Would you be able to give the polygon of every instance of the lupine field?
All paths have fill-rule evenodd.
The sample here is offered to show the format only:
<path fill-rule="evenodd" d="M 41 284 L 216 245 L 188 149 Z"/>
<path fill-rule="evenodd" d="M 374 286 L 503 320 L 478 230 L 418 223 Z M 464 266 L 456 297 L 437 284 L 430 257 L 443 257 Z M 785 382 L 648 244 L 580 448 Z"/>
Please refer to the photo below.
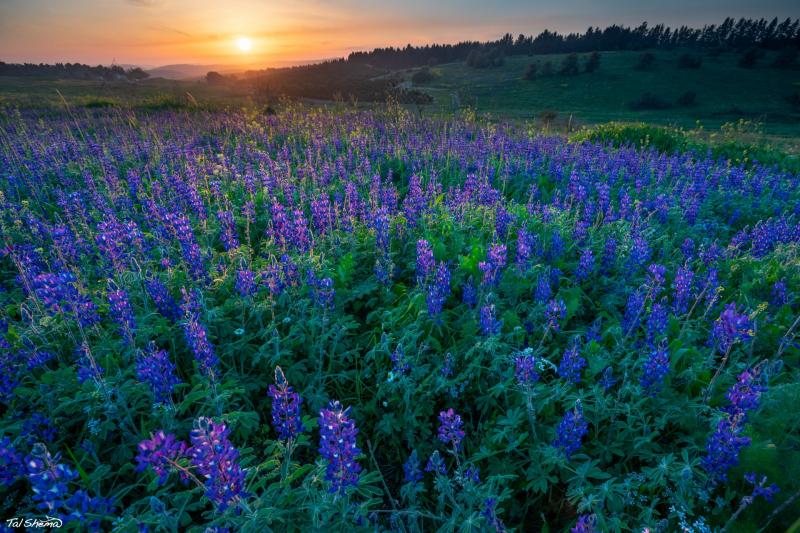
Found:
<path fill-rule="evenodd" d="M 273 116 L 246 111 L 8 111 L 0 123 L 0 505 L 3 521 L 14 516 L 48 516 L 77 531 L 496 531 L 786 531 L 800 517 L 800 317 L 800 177 L 753 162 L 744 167 L 696 152 L 673 154 L 569 140 L 471 117 L 421 118 L 395 107 L 371 111 L 288 106 Z"/>

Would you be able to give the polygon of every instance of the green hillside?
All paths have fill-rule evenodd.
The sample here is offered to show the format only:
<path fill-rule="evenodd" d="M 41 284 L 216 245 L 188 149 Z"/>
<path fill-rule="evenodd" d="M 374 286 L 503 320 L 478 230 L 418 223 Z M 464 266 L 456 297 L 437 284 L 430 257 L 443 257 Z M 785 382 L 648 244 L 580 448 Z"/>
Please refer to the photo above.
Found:
<path fill-rule="evenodd" d="M 457 103 L 473 107 L 479 112 L 488 112 L 507 117 L 538 118 L 545 111 L 554 110 L 562 120 L 568 120 L 570 115 L 578 122 L 602 122 L 612 120 L 634 120 L 691 127 L 699 120 L 706 127 L 717 127 L 723 123 L 743 119 L 763 122 L 768 134 L 800 135 L 800 106 L 789 102 L 787 97 L 800 90 L 800 69 L 781 70 L 770 66 L 774 58 L 768 52 L 753 69 L 738 67 L 739 54 L 703 55 L 701 67 L 696 69 L 678 68 L 678 59 L 685 51 L 655 52 L 656 62 L 652 70 L 643 71 L 635 69 L 640 52 L 602 52 L 599 70 L 591 74 L 584 73 L 571 77 L 557 74 L 565 55 L 527 56 L 508 57 L 502 67 L 478 69 L 455 63 L 433 67 L 434 80 L 419 87 L 435 98 L 435 105 L 446 111 Z M 639 100 L 646 91 L 671 104 L 669 109 L 636 111 L 631 109 L 630 103 Z M 551 61 L 556 74 L 527 81 L 522 78 L 528 64 L 535 62 L 541 68 L 545 61 Z M 696 102 L 689 106 L 679 106 L 676 102 L 680 95 L 688 91 L 696 92 Z M 585 64 L 586 56 L 580 56 L 580 65 Z M 410 81 L 413 71 L 405 73 Z"/>

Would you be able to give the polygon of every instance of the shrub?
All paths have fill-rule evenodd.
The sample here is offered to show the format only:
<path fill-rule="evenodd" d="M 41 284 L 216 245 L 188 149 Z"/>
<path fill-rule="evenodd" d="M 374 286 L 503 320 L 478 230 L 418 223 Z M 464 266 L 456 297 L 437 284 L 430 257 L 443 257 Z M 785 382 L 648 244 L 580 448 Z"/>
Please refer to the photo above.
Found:
<path fill-rule="evenodd" d="M 599 68 L 601 56 L 598 51 L 593 51 L 587 59 L 583 70 L 587 73 L 593 73 Z"/>
<path fill-rule="evenodd" d="M 435 77 L 428 67 L 424 67 L 417 71 L 412 75 L 411 80 L 415 85 L 422 85 L 434 81 Z"/>
<path fill-rule="evenodd" d="M 573 53 L 568 55 L 563 59 L 561 67 L 559 73 L 566 76 L 573 76 L 578 74 L 580 70 L 579 67 L 578 58 L 577 54 Z"/>
<path fill-rule="evenodd" d="M 661 97 L 650 92 L 644 92 L 639 99 L 629 104 L 629 108 L 636 110 L 658 110 L 670 108 L 671 104 Z"/>
<path fill-rule="evenodd" d="M 754 68 L 762 55 L 762 52 L 759 48 L 753 47 L 745 51 L 740 58 L 738 62 L 738 66 L 742 68 Z"/>
<path fill-rule="evenodd" d="M 635 67 L 638 70 L 651 70 L 655 65 L 656 59 L 655 55 L 651 52 L 643 52 L 639 57 L 638 62 Z"/>
<path fill-rule="evenodd" d="M 690 106 L 694 104 L 696 100 L 696 93 L 693 91 L 687 91 L 678 96 L 677 103 L 679 106 L 686 107 Z"/>
<path fill-rule="evenodd" d="M 688 53 L 684 53 L 679 56 L 678 63 L 678 68 L 689 69 L 697 69 L 701 67 L 702 63 L 702 57 L 697 55 L 693 55 Z"/>
<path fill-rule="evenodd" d="M 535 79 L 538 71 L 538 67 L 537 63 L 530 63 L 526 68 L 522 79 L 530 81 Z"/>
<path fill-rule="evenodd" d="M 683 131 L 673 128 L 655 126 L 643 123 L 623 123 L 613 122 L 585 129 L 570 137 L 571 142 L 582 142 L 587 141 L 618 146 L 652 147 L 663 153 L 672 153 L 686 149 L 688 142 L 686 135 Z"/>
<path fill-rule="evenodd" d="M 554 68 L 551 60 L 546 60 L 542 66 L 542 73 L 541 71 L 542 76 L 552 76 L 554 72 Z"/>

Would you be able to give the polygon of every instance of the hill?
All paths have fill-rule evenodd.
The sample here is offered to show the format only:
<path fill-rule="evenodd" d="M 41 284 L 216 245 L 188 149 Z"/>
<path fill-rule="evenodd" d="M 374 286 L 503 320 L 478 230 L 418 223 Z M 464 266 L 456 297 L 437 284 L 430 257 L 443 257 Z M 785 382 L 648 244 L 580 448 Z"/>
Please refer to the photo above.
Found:
<path fill-rule="evenodd" d="M 800 134 L 800 108 L 796 98 L 800 85 L 800 68 L 782 69 L 772 67 L 776 53 L 767 52 L 752 69 L 737 66 L 742 54 L 725 53 L 714 56 L 691 53 L 703 61 L 699 68 L 679 68 L 679 61 L 685 50 L 654 51 L 655 62 L 650 70 L 635 69 L 642 52 L 625 51 L 601 53 L 599 69 L 590 74 L 582 72 L 588 54 L 579 55 L 580 75 L 570 76 L 556 74 L 566 55 L 519 56 L 508 57 L 500 67 L 478 69 L 467 66 L 464 62 L 446 64 L 430 68 L 431 82 L 414 84 L 412 78 L 420 69 L 405 70 L 401 73 L 414 88 L 426 92 L 433 97 L 435 107 L 445 110 L 466 106 L 503 117 L 530 118 L 557 117 L 592 123 L 613 120 L 634 120 L 691 127 L 698 121 L 712 127 L 741 119 L 762 121 L 769 132 L 793 135 Z M 550 62 L 556 75 L 538 75 L 531 81 L 522 78 L 529 64 L 536 63 L 540 73 L 546 62 Z M 661 109 L 634 109 L 647 92 L 665 107 Z M 688 91 L 696 95 L 693 103 L 681 105 L 677 100 Z"/>

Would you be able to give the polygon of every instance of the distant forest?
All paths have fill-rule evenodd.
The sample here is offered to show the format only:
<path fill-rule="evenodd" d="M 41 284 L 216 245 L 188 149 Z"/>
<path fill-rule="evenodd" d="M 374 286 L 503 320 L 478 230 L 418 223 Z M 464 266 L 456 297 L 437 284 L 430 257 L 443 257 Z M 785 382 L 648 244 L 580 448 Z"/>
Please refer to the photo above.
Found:
<path fill-rule="evenodd" d="M 76 63 L 38 64 L 27 63 L 21 64 L 13 64 L 0 62 L 0 76 L 34 77 L 64 79 L 100 80 L 115 81 L 121 80 L 134 81 L 147 78 L 149 74 L 138 67 L 127 70 L 115 65 L 110 67 L 98 65 L 93 67 L 88 65 Z"/>
<path fill-rule="evenodd" d="M 661 24 L 650 27 L 646 22 L 634 28 L 617 25 L 608 26 L 604 29 L 589 27 L 585 33 L 572 33 L 564 35 L 546 30 L 534 37 L 521 34 L 515 39 L 509 32 L 496 41 L 485 42 L 467 41 L 449 45 L 436 45 L 378 48 L 368 52 L 352 52 L 347 61 L 389 69 L 407 68 L 468 60 L 469 55 L 481 52 L 501 56 L 590 52 L 602 51 L 689 48 L 704 48 L 724 52 L 738 52 L 753 48 L 760 48 L 776 50 L 788 47 L 800 47 L 800 20 L 788 18 L 782 22 L 777 19 L 740 19 L 726 18 L 723 23 L 716 25 L 707 25 L 700 29 L 683 26 L 674 29 Z"/>

